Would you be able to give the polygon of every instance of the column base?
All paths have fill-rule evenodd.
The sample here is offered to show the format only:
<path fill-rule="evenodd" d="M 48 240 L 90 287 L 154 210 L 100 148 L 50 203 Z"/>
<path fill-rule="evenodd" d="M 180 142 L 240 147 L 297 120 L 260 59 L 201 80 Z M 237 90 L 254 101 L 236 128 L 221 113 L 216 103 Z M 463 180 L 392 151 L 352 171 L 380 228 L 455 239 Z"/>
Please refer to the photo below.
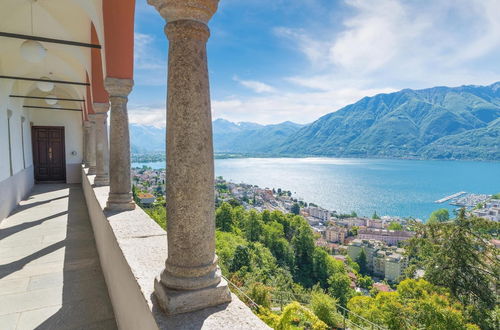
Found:
<path fill-rule="evenodd" d="M 219 283 L 208 287 L 195 290 L 176 290 L 168 288 L 161 282 L 160 276 L 156 276 L 154 284 L 155 295 L 163 311 L 168 315 L 172 315 L 200 310 L 209 307 L 231 302 L 231 294 L 229 290 L 227 282 L 222 277 Z"/>
<path fill-rule="evenodd" d="M 105 209 L 105 211 L 124 211 L 131 210 L 135 209 L 136 205 L 133 201 L 131 193 L 122 194 L 110 193 L 107 202 Z"/>
<path fill-rule="evenodd" d="M 96 167 L 94 166 L 89 166 L 88 175 L 95 175 L 96 173 Z"/>
<path fill-rule="evenodd" d="M 94 180 L 94 185 L 97 186 L 105 186 L 109 185 L 109 176 L 105 175 L 96 175 L 96 176 Z"/>

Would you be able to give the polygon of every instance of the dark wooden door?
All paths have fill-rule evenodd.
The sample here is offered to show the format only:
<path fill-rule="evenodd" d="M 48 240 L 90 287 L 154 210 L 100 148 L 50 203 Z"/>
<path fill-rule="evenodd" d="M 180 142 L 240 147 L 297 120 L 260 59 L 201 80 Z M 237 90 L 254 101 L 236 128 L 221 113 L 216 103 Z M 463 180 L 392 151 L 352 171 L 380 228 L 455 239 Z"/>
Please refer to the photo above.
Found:
<path fill-rule="evenodd" d="M 65 147 L 64 127 L 56 127 L 32 126 L 33 151 L 35 178 L 36 182 L 51 181 L 66 181 Z"/>

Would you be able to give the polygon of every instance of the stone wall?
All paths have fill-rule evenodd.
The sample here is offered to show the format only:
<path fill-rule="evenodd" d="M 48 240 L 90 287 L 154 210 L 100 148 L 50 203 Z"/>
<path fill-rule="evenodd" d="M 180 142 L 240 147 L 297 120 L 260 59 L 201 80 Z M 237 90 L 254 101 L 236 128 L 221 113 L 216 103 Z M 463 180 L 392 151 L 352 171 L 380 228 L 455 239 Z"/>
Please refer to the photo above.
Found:
<path fill-rule="evenodd" d="M 233 295 L 231 303 L 204 309 L 196 312 L 186 313 L 168 317 L 161 311 L 153 294 L 154 290 L 154 279 L 164 268 L 167 255 L 167 239 L 166 232 L 160 227 L 140 208 L 128 211 L 110 213 L 103 211 L 109 191 L 109 186 L 93 187 L 94 175 L 87 175 L 87 169 L 81 168 L 83 189 L 94 233 L 102 270 L 105 278 L 112 303 L 117 323 L 120 329 L 229 329 L 269 329 L 249 308 Z"/>

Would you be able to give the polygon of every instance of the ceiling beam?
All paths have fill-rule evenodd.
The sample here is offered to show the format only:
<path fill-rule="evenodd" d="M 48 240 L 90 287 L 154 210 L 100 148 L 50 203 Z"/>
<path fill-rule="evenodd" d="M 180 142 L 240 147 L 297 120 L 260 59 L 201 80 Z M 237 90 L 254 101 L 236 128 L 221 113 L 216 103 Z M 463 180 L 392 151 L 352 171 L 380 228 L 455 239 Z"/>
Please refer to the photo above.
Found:
<path fill-rule="evenodd" d="M 43 109 L 56 110 L 71 111 L 75 111 L 79 112 L 83 111 L 81 109 L 73 108 L 55 108 L 51 107 L 35 106 L 23 106 L 23 108 L 38 109 Z"/>
<path fill-rule="evenodd" d="M 28 81 L 50 82 L 54 83 L 63 84 L 67 84 L 85 86 L 90 86 L 90 83 L 78 82 L 71 81 L 57 80 L 48 79 L 34 78 L 15 76 L 10 76 L 0 75 L 0 78 L 7 79 L 21 80 Z"/>
<path fill-rule="evenodd" d="M 5 37 L 19 39 L 28 40 L 32 40 L 51 43 L 61 44 L 80 47 L 92 48 L 101 49 L 101 45 L 97 44 L 93 44 L 73 41 L 58 39 L 49 38 L 37 36 L 28 35 L 11 33 L 7 32 L 0 32 L 0 37 Z"/>
<path fill-rule="evenodd" d="M 47 100 L 47 99 L 51 100 L 66 101 L 76 101 L 83 102 L 86 100 L 82 99 L 65 98 L 51 97 L 43 97 L 31 96 L 13 95 L 9 95 L 10 97 L 15 98 L 19 98 L 36 99 Z"/>

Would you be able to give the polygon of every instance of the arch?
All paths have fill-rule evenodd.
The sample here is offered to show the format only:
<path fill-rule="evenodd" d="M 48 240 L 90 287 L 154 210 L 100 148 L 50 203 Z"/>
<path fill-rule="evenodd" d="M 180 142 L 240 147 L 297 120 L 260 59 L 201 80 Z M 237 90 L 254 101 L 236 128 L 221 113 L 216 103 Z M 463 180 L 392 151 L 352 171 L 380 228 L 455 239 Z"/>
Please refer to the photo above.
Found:
<path fill-rule="evenodd" d="M 135 0 L 103 0 L 104 30 L 106 49 L 105 53 L 106 65 L 106 77 L 129 79 L 133 79 L 134 37 L 134 24 Z"/>

